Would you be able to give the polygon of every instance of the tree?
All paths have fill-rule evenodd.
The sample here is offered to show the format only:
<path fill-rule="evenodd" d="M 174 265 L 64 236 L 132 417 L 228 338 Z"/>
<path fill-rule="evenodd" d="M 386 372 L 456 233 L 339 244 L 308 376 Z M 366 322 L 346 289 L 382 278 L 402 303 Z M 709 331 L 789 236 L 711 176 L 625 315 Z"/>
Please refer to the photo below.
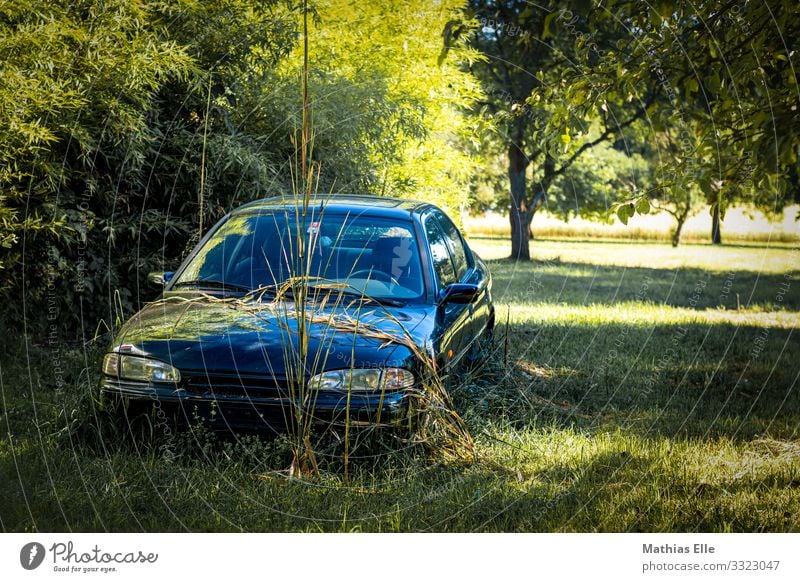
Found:
<path fill-rule="evenodd" d="M 678 198 L 682 190 L 697 189 L 712 207 L 712 238 L 721 243 L 721 222 L 729 204 L 747 202 L 771 215 L 782 210 L 787 201 L 790 169 L 796 167 L 800 119 L 795 54 L 788 42 L 800 34 L 800 8 L 795 2 L 700 2 L 664 1 L 653 4 L 611 1 L 590 12 L 587 20 L 599 44 L 605 36 L 627 39 L 601 54 L 588 74 L 587 98 L 594 100 L 627 95 L 634 99 L 655 90 L 660 94 L 659 106 L 650 110 L 651 135 L 669 131 L 679 152 L 660 157 L 670 169 L 659 174 L 667 178 L 658 182 L 659 189 L 671 189 Z M 637 211 L 638 195 L 620 206 L 624 215 Z"/>
<path fill-rule="evenodd" d="M 615 206 L 623 222 L 634 213 L 649 211 L 650 201 L 671 200 L 681 207 L 677 217 L 679 224 L 695 198 L 704 198 L 712 207 L 717 241 L 726 207 L 735 202 L 747 202 L 773 214 L 786 204 L 788 169 L 797 164 L 798 122 L 798 85 L 788 40 L 800 34 L 800 7 L 791 2 L 711 2 L 661 1 L 654 4 L 613 0 L 594 5 L 584 2 L 506 2 L 470 1 L 463 22 L 446 30 L 446 39 L 470 33 L 474 45 L 487 57 L 471 67 L 487 90 L 484 112 L 498 121 L 499 135 L 507 142 L 512 258 L 528 259 L 527 226 L 555 179 L 586 151 L 607 139 L 614 139 L 642 118 L 647 139 L 662 143 L 666 149 L 655 153 L 654 183 L 649 190 L 630 189 Z M 586 137 L 593 120 L 603 128 L 597 140 Z"/>
<path fill-rule="evenodd" d="M 606 141 L 644 115 L 649 102 L 616 100 L 604 103 L 602 110 L 586 100 L 586 90 L 570 91 L 563 78 L 580 69 L 580 63 L 590 64 L 597 59 L 595 46 L 586 48 L 584 39 L 588 37 L 587 21 L 569 8 L 583 3 L 544 2 L 535 4 L 523 1 L 498 3 L 492 0 L 476 0 L 468 3 L 463 23 L 446 28 L 445 46 L 461 35 L 468 34 L 473 46 L 482 52 L 485 58 L 471 62 L 471 70 L 483 83 L 487 96 L 481 113 L 492 117 L 497 125 L 497 137 L 506 144 L 512 260 L 530 260 L 529 240 L 531 223 L 536 212 L 546 201 L 554 181 L 588 150 Z M 601 129 L 594 137 L 588 138 L 593 121 L 597 121 Z"/>

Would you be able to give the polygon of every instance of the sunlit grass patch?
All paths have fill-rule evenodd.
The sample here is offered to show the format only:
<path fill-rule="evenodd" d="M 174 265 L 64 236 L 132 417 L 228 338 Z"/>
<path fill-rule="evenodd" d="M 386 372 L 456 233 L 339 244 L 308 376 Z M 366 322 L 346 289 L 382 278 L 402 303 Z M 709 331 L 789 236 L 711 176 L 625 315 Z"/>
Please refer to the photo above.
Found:
<path fill-rule="evenodd" d="M 618 253 L 628 265 L 613 264 L 609 257 L 598 256 L 593 263 L 587 262 L 579 248 L 602 256 L 606 249 L 601 243 L 573 244 L 557 245 L 560 255 L 551 260 L 525 262 L 491 261 L 491 267 L 494 279 L 494 294 L 497 301 L 510 305 L 548 303 L 579 305 L 624 303 L 661 304 L 700 310 L 800 311 L 800 252 L 784 249 L 739 248 L 734 251 L 743 256 L 724 270 L 715 269 L 714 265 L 720 266 L 709 245 L 698 254 L 684 256 L 680 267 L 666 267 L 670 262 L 660 255 L 657 245 L 634 245 L 626 249 L 616 245 L 608 245 L 609 251 Z M 757 262 L 765 253 L 772 270 L 759 270 L 764 263 Z M 534 241 L 534 248 L 554 248 L 555 243 Z"/>
<path fill-rule="evenodd" d="M 508 304 L 510 323 L 517 325 L 535 325 L 566 326 L 573 325 L 593 327 L 612 324 L 617 324 L 640 327 L 652 327 L 658 325 L 671 325 L 678 326 L 690 324 L 710 325 L 727 324 L 739 326 L 751 326 L 767 328 L 794 329 L 800 327 L 800 314 L 795 312 L 771 312 L 759 310 L 699 310 L 662 305 L 625 302 L 611 304 L 595 304 L 583 305 L 542 303 L 533 305 L 513 303 Z M 506 305 L 501 305 L 501 314 Z"/>
<path fill-rule="evenodd" d="M 771 530 L 769 524 L 780 524 L 778 529 L 797 530 L 800 524 L 797 511 L 800 506 L 800 462 L 796 456 L 782 456 L 761 446 L 760 442 L 769 442 L 776 450 L 793 449 L 794 443 L 783 441 L 759 441 L 743 446 L 725 439 L 677 439 L 631 436 L 620 431 L 586 433 L 571 428 L 557 429 L 542 427 L 516 436 L 502 430 L 485 435 L 478 447 L 483 454 L 518 468 L 517 478 L 503 490 L 507 509 L 485 525 L 492 529 L 546 531 L 650 531 L 664 529 L 674 531 L 714 530 L 748 531 Z"/>
<path fill-rule="evenodd" d="M 767 274 L 781 273 L 800 269 L 800 251 L 797 246 L 775 245 L 731 245 L 715 246 L 708 244 L 685 244 L 676 248 L 664 243 L 618 242 L 598 242 L 537 239 L 531 242 L 531 254 L 535 262 L 544 263 L 551 261 L 599 266 L 613 266 L 667 269 L 701 269 L 720 273 L 746 271 Z M 510 254 L 510 242 L 504 238 L 488 238 L 472 237 L 469 244 L 486 260 L 506 259 Z"/>

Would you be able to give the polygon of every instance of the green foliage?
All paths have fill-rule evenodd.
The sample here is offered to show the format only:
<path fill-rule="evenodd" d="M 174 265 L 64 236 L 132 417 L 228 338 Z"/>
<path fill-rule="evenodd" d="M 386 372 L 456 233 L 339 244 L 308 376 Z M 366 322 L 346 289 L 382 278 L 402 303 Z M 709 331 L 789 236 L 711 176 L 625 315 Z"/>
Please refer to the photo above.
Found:
<path fill-rule="evenodd" d="M 0 141 L 5 145 L 0 154 L 0 297 L 7 306 L 25 294 L 28 311 L 10 310 L 3 316 L 15 326 L 26 316 L 43 325 L 48 304 L 58 328 L 70 331 L 88 323 L 82 333 L 90 334 L 101 317 L 108 325 L 154 295 L 143 286 L 147 271 L 172 269 L 196 239 L 200 223 L 206 228 L 234 206 L 255 198 L 290 193 L 301 117 L 299 11 L 276 0 L 227 0 L 162 2 L 154 0 L 4 2 L 0 11 Z M 420 1 L 399 7 L 389 0 L 356 6 L 342 0 L 330 0 L 316 5 L 310 39 L 314 157 L 322 166 L 320 191 L 352 191 L 425 198 L 455 211 L 465 200 L 473 163 L 467 148 L 473 129 L 461 113 L 479 95 L 477 84 L 460 67 L 461 60 L 475 57 L 466 47 L 456 46 L 440 64 L 441 30 L 458 4 L 452 1 L 432 6 Z"/>
<path fill-rule="evenodd" d="M 550 189 L 546 206 L 547 210 L 557 216 L 567 219 L 574 216 L 591 219 L 606 220 L 610 209 L 629 192 L 647 191 L 650 187 L 651 175 L 648 161 L 640 155 L 614 146 L 610 141 L 603 141 L 581 156 L 561 175 L 555 179 Z M 596 136 L 600 134 L 600 129 L 593 129 L 587 134 Z M 641 201 L 646 204 L 647 198 L 643 197 Z"/>
<path fill-rule="evenodd" d="M 310 32 L 310 89 L 314 138 L 313 156 L 321 165 L 320 191 L 359 191 L 429 200 L 456 211 L 466 200 L 473 163 L 467 146 L 474 136 L 472 123 L 462 114 L 480 94 L 477 82 L 461 69 L 460 62 L 475 57 L 474 51 L 458 45 L 440 62 L 441 31 L 460 3 L 452 0 L 436 4 L 423 1 L 398 3 L 391 0 L 354 4 L 346 0 L 329 0 L 315 4 L 316 18 Z M 277 85 L 272 87 L 290 107 L 289 130 L 298 131 L 301 117 L 297 96 L 301 63 L 299 48 L 278 70 Z"/>
<path fill-rule="evenodd" d="M 573 15 L 573 29 L 586 32 L 575 44 L 579 58 L 576 64 L 562 70 L 563 87 L 549 87 L 539 98 L 547 102 L 557 99 L 568 102 L 579 117 L 590 116 L 611 120 L 626 103 L 644 103 L 647 107 L 647 125 L 639 127 L 649 147 L 657 198 L 680 213 L 687 196 L 721 207 L 722 215 L 729 204 L 749 203 L 768 213 L 780 212 L 789 199 L 790 171 L 797 166 L 800 113 L 797 108 L 797 81 L 792 61 L 795 57 L 785 40 L 800 34 L 800 8 L 793 2 L 732 2 L 673 2 L 656 5 L 611 1 L 599 9 Z M 559 33 L 570 33 L 568 22 L 556 17 Z"/>
<path fill-rule="evenodd" d="M 2 301 L 8 306 L 25 294 L 29 313 L 9 309 L 5 316 L 13 322 L 27 316 L 36 330 L 46 304 L 51 311 L 53 326 L 72 330 L 86 322 L 93 327 L 98 318 L 114 321 L 110 300 L 105 304 L 98 298 L 118 295 L 127 314 L 139 300 L 138 290 L 146 272 L 173 262 L 183 251 L 196 222 L 201 152 L 206 147 L 209 161 L 207 191 L 216 202 L 207 212 L 217 217 L 242 188 L 268 185 L 274 175 L 237 106 L 247 95 L 247 79 L 241 78 L 256 47 L 262 63 L 282 45 L 285 54 L 292 41 L 291 29 L 280 19 L 238 1 L 163 3 L 143 0 L 102 2 L 82 1 L 4 3 L 0 23 L 0 59 L 4 64 L 0 85 L 0 193 Z M 206 112 L 207 87 L 212 91 L 212 105 Z M 209 127 L 207 143 L 203 143 L 204 127 Z"/>

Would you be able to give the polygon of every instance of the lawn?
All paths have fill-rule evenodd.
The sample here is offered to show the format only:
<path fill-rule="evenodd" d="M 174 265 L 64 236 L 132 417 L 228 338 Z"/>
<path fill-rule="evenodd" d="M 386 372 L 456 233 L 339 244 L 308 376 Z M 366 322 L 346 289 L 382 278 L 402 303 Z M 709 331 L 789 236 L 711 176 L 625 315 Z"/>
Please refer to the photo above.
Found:
<path fill-rule="evenodd" d="M 470 242 L 490 263 L 499 312 L 495 352 L 481 373 L 451 381 L 455 404 L 476 441 L 477 461 L 468 464 L 448 462 L 427 450 L 406 449 L 354 462 L 346 482 L 337 459 L 324 459 L 321 477 L 293 481 L 286 476 L 287 446 L 281 439 L 221 439 L 194 429 L 173 435 L 166 444 L 162 435 L 128 437 L 95 404 L 99 348 L 71 349 L 39 342 L 11 342 L 0 368 L 3 437 L 0 441 L 0 527 L 7 531 L 660 531 L 800 531 L 800 343 L 795 336 L 800 322 L 800 252 L 792 247 L 687 245 L 674 249 L 667 244 L 536 240 L 531 246 L 536 261 L 519 265 L 501 259 L 509 253 L 505 240 L 476 238 Z"/>

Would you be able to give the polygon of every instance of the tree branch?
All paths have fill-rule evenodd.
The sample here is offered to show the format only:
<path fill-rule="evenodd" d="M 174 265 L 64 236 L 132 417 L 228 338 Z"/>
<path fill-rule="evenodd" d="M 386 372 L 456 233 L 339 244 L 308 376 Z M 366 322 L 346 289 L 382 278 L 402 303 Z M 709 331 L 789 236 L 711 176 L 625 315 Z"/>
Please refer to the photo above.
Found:
<path fill-rule="evenodd" d="M 557 170 L 554 170 L 553 177 L 554 178 L 564 173 L 581 154 L 587 150 L 592 148 L 604 141 L 610 136 L 622 129 L 629 126 L 645 115 L 647 108 L 655 102 L 656 94 L 655 92 L 650 95 L 647 101 L 637 113 L 627 120 L 618 124 L 613 128 L 606 128 L 604 132 L 596 139 L 585 143 L 578 148 Z"/>
<path fill-rule="evenodd" d="M 539 157 L 543 151 L 540 147 L 539 149 L 533 150 L 530 154 L 526 154 L 526 158 L 530 161 L 529 162 Z"/>

